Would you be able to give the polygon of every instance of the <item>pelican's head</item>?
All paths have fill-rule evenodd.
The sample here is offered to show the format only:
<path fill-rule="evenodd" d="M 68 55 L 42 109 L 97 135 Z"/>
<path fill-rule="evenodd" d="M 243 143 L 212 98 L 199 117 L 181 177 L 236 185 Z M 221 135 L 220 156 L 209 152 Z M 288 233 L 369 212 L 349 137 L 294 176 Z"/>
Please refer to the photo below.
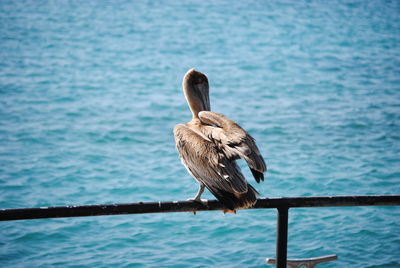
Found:
<path fill-rule="evenodd" d="M 194 69 L 190 69 L 184 76 L 182 84 L 185 97 L 192 112 L 194 118 L 198 118 L 198 113 L 201 111 L 210 111 L 209 90 L 209 86 L 207 77 L 203 73 L 199 72 Z"/>

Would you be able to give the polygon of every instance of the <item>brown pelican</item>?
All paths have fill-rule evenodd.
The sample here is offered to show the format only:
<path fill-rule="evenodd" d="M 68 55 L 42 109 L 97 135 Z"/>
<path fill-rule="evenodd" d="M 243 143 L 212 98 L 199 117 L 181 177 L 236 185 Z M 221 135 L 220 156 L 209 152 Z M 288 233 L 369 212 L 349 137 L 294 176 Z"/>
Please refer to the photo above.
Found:
<path fill-rule="evenodd" d="M 245 159 L 257 183 L 264 180 L 263 174 L 266 170 L 266 165 L 252 137 L 236 123 L 221 114 L 210 111 L 209 90 L 208 78 L 202 73 L 191 68 L 184 76 L 182 84 L 185 97 L 192 113 L 192 120 L 185 124 L 179 124 L 174 127 L 174 134 L 177 148 L 182 162 L 189 172 L 199 183 L 199 190 L 195 197 L 188 200 L 199 201 L 205 187 L 222 203 L 230 210 L 238 208 L 247 208 L 254 205 L 259 194 L 246 180 L 236 162 L 240 158 Z"/>

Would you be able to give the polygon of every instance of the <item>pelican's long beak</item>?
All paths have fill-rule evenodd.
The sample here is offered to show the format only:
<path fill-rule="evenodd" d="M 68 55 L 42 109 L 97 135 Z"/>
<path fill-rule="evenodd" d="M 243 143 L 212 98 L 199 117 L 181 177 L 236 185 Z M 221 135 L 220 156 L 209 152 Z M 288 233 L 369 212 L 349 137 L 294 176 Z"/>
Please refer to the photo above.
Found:
<path fill-rule="evenodd" d="M 199 72 L 194 69 L 190 69 L 184 76 L 182 84 L 185 97 L 192 112 L 194 118 L 198 118 L 198 113 L 201 111 L 210 111 L 209 90 L 209 86 L 207 77 L 203 73 Z"/>

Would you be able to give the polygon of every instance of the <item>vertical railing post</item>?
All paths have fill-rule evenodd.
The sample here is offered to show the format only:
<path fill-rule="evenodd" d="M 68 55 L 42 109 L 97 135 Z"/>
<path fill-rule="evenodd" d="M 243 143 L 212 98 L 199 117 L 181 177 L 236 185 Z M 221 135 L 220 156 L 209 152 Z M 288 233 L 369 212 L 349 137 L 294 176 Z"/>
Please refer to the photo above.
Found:
<path fill-rule="evenodd" d="M 276 265 L 277 268 L 286 268 L 287 262 L 287 251 L 288 229 L 288 212 L 289 208 L 285 206 L 283 207 L 278 207 L 277 226 L 277 235 L 276 256 L 277 260 Z"/>

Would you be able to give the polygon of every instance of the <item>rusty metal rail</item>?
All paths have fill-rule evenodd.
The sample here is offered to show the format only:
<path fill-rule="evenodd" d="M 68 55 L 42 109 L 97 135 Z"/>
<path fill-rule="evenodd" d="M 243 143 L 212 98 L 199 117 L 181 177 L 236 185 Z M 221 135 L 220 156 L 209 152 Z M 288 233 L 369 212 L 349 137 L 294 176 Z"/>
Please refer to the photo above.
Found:
<path fill-rule="evenodd" d="M 208 200 L 210 201 L 200 203 L 189 201 L 151 202 L 145 202 L 121 204 L 88 205 L 78 206 L 41 207 L 35 208 L 0 209 L 0 221 L 36 219 L 70 217 L 98 216 L 105 215 L 135 214 L 152 213 L 183 212 L 223 210 L 224 206 L 216 200 Z M 290 208 L 309 207 L 339 207 L 362 206 L 400 206 L 400 195 L 388 195 L 378 196 L 358 196 L 304 197 L 295 197 L 273 198 L 258 199 L 257 203 L 250 209 L 261 209 L 276 208 L 278 212 L 277 221 L 277 246 L 276 251 L 277 259 L 276 261 L 277 267 L 286 267 L 287 257 L 288 212 Z"/>

